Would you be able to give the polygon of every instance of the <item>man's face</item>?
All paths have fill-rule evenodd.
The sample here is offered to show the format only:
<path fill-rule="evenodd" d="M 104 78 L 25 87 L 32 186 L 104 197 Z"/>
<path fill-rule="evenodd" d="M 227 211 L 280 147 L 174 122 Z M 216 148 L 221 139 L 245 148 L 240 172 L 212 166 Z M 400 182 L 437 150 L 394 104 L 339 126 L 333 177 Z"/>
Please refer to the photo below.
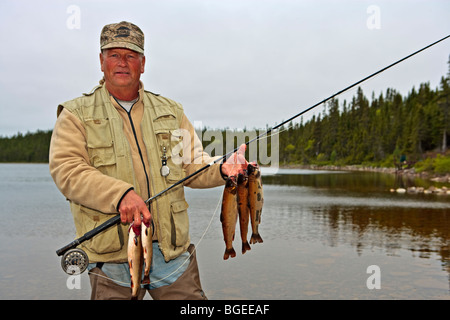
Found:
<path fill-rule="evenodd" d="M 140 74 L 144 72 L 145 60 L 145 56 L 131 50 L 123 48 L 113 48 L 102 51 L 104 52 L 100 54 L 101 69 L 104 73 L 106 83 L 112 87 L 125 89 L 127 87 L 134 89 L 139 86 Z"/>

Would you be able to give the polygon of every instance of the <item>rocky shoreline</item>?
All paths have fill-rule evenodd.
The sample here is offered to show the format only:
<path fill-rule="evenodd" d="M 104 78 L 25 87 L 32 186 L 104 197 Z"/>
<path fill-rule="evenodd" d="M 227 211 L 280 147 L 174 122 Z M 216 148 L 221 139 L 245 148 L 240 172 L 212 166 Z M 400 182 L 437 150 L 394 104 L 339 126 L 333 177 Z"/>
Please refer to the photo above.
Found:
<path fill-rule="evenodd" d="M 312 165 L 286 165 L 281 168 L 296 169 L 323 170 L 334 171 L 354 171 L 373 172 L 377 172 L 400 175 L 413 178 L 419 178 L 432 181 L 441 184 L 446 184 L 443 186 L 432 186 L 426 189 L 419 187 L 410 187 L 406 188 L 390 189 L 391 192 L 404 193 L 422 193 L 429 194 L 433 193 L 438 194 L 446 194 L 450 195 L 450 174 L 438 175 L 428 172 L 421 172 L 419 173 L 415 172 L 414 168 L 408 169 L 385 168 L 355 165 L 340 166 L 328 165 L 324 166 Z"/>
<path fill-rule="evenodd" d="M 412 187 L 404 188 L 390 189 L 390 192 L 395 193 L 393 192 L 400 193 L 408 193 L 417 194 L 415 193 L 422 194 L 420 193 L 427 194 L 439 194 L 450 195 L 450 189 L 446 187 L 439 188 L 432 186 L 426 189 L 422 187 Z"/>

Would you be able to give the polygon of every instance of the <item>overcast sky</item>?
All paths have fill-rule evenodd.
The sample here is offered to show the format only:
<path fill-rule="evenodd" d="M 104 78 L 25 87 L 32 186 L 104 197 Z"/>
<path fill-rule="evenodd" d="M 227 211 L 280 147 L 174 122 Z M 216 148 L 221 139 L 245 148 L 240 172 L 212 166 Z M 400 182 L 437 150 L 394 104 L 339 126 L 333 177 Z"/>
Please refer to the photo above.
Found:
<path fill-rule="evenodd" d="M 53 129 L 57 105 L 91 90 L 102 76 L 98 58 L 100 31 L 105 24 L 126 20 L 137 24 L 145 32 L 146 69 L 141 78 L 146 89 L 180 102 L 192 123 L 213 128 L 271 127 L 385 66 L 433 42 L 450 34 L 450 1 L 381 1 L 219 0 L 200 0 L 94 1 L 58 0 L 40 1 L 0 0 L 0 73 L 0 136 Z M 449 39 L 389 70 L 362 85 L 366 96 L 383 92 L 388 88 L 394 88 L 406 95 L 411 88 L 427 81 L 434 88 L 438 86 L 441 77 L 447 74 L 450 43 Z M 338 99 L 348 99 L 355 94 L 354 90 Z"/>

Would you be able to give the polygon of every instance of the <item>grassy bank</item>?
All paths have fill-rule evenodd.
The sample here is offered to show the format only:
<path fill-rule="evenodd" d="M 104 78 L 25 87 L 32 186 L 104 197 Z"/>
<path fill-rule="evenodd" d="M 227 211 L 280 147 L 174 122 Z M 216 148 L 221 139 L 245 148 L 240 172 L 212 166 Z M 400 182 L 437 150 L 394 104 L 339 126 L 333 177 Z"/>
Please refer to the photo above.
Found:
<path fill-rule="evenodd" d="M 362 171 L 379 172 L 404 175 L 410 176 L 414 176 L 438 182 L 446 183 L 450 184 L 450 152 L 444 155 L 440 154 L 428 155 L 428 157 L 414 163 L 406 163 L 401 165 L 395 166 L 393 161 L 386 161 L 383 163 L 367 163 L 355 165 L 337 164 L 333 164 L 325 162 L 319 162 L 307 165 L 295 163 L 284 164 L 280 167 L 287 168 L 296 168 L 320 170 L 353 171 Z"/>

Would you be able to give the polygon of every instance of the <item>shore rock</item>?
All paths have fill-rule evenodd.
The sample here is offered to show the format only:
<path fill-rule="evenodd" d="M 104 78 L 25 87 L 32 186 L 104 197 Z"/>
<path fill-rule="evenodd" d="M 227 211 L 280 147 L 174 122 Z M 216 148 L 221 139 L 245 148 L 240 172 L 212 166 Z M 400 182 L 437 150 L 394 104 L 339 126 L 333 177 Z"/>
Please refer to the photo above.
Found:
<path fill-rule="evenodd" d="M 325 166 L 311 165 L 288 165 L 283 168 L 296 168 L 316 170 L 343 171 L 358 171 L 377 172 L 401 175 L 420 178 L 439 183 L 450 183 L 450 174 L 442 175 L 435 175 L 428 172 L 423 172 L 419 173 L 415 172 L 414 168 L 398 170 L 395 168 L 384 168 L 365 166 L 358 166 L 354 165 L 340 166 L 329 165 Z M 450 195 L 450 186 L 444 186 L 439 188 L 432 186 L 426 189 L 422 187 L 410 187 L 406 189 L 402 188 L 390 189 L 390 192 L 416 194 L 429 194 Z"/>

